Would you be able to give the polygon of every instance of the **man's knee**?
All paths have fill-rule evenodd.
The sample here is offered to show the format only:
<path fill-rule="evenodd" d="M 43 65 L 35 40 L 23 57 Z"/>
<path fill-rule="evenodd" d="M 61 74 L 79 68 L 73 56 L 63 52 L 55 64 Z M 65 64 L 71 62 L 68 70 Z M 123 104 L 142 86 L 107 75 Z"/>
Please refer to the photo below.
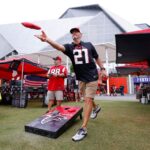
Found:
<path fill-rule="evenodd" d="M 86 104 L 90 104 L 93 103 L 93 98 L 85 98 L 85 102 Z"/>
<path fill-rule="evenodd" d="M 50 103 L 54 104 L 54 100 L 49 100 L 49 104 Z"/>

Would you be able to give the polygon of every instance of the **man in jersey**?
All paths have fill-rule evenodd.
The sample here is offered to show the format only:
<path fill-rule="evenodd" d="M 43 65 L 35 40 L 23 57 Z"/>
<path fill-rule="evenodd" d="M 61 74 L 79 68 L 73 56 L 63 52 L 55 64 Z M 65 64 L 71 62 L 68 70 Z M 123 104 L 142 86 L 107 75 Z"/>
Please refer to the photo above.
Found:
<path fill-rule="evenodd" d="M 64 82 L 64 79 L 67 75 L 67 70 L 65 66 L 61 65 L 61 61 L 62 61 L 61 57 L 57 56 L 57 57 L 52 59 L 54 59 L 54 66 L 51 66 L 47 74 L 48 79 L 49 77 L 48 86 L 47 98 L 49 101 L 48 106 L 48 110 L 47 111 L 48 113 L 54 103 L 55 98 L 57 102 L 57 106 L 61 106 L 61 103 L 63 99 Z"/>
<path fill-rule="evenodd" d="M 53 47 L 59 51 L 63 52 L 66 55 L 71 59 L 73 65 L 77 80 L 79 80 L 79 89 L 84 98 L 85 105 L 84 106 L 84 116 L 82 126 L 72 138 L 73 141 L 79 141 L 86 137 L 87 133 L 87 124 L 90 117 L 90 115 L 93 119 L 96 118 L 97 114 L 100 110 L 101 108 L 96 105 L 93 100 L 96 93 L 98 81 L 98 74 L 96 66 L 95 61 L 101 69 L 103 73 L 105 73 L 103 65 L 93 45 L 89 42 L 85 42 L 81 41 L 82 35 L 79 28 L 72 28 L 70 31 L 73 41 L 71 44 L 68 44 L 62 45 L 58 43 L 47 37 L 47 36 L 43 30 L 41 35 L 34 35 L 42 41 L 48 43 Z"/>

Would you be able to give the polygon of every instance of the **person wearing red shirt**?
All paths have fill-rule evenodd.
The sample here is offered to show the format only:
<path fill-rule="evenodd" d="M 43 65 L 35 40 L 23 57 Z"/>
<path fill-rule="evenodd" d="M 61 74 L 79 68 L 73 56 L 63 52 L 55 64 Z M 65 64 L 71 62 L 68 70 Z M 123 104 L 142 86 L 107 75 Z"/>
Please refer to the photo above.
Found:
<path fill-rule="evenodd" d="M 62 61 L 61 57 L 57 56 L 56 58 L 53 58 L 54 62 L 54 66 L 50 67 L 49 72 L 48 70 L 47 77 L 49 78 L 48 85 L 47 100 L 49 100 L 48 105 L 48 109 L 47 111 L 48 113 L 54 103 L 55 98 L 57 102 L 57 106 L 60 106 L 63 99 L 64 82 L 64 79 L 67 75 L 67 70 L 65 66 L 61 65 L 61 61 Z"/>

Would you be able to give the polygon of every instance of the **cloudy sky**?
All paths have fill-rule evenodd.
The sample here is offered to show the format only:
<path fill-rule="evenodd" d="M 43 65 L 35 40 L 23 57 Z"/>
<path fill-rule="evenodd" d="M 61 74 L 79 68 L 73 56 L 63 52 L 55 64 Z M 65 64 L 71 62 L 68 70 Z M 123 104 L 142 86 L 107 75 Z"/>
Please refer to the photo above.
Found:
<path fill-rule="evenodd" d="M 123 18 L 133 24 L 140 23 L 146 23 L 150 24 L 150 0 L 0 0 L 0 24 L 17 23 L 25 21 L 33 21 L 46 20 L 57 19 L 58 17 L 62 15 L 65 10 L 71 7 L 86 5 L 93 4 L 98 4 L 104 8 L 105 8 Z"/>

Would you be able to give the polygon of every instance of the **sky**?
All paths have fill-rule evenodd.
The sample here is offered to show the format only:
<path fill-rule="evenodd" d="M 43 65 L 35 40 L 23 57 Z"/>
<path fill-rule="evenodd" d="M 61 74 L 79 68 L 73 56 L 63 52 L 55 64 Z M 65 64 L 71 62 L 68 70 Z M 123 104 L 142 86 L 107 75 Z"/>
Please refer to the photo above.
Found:
<path fill-rule="evenodd" d="M 4 24 L 17 23 L 28 21 L 30 22 L 35 21 L 46 20 L 50 20 L 59 18 L 68 8 L 73 7 L 87 5 L 94 4 L 98 4 L 104 8 L 105 8 L 133 24 L 143 23 L 147 23 L 150 24 L 150 7 L 149 9 L 150 0 L 0 0 L 0 24 Z"/>

